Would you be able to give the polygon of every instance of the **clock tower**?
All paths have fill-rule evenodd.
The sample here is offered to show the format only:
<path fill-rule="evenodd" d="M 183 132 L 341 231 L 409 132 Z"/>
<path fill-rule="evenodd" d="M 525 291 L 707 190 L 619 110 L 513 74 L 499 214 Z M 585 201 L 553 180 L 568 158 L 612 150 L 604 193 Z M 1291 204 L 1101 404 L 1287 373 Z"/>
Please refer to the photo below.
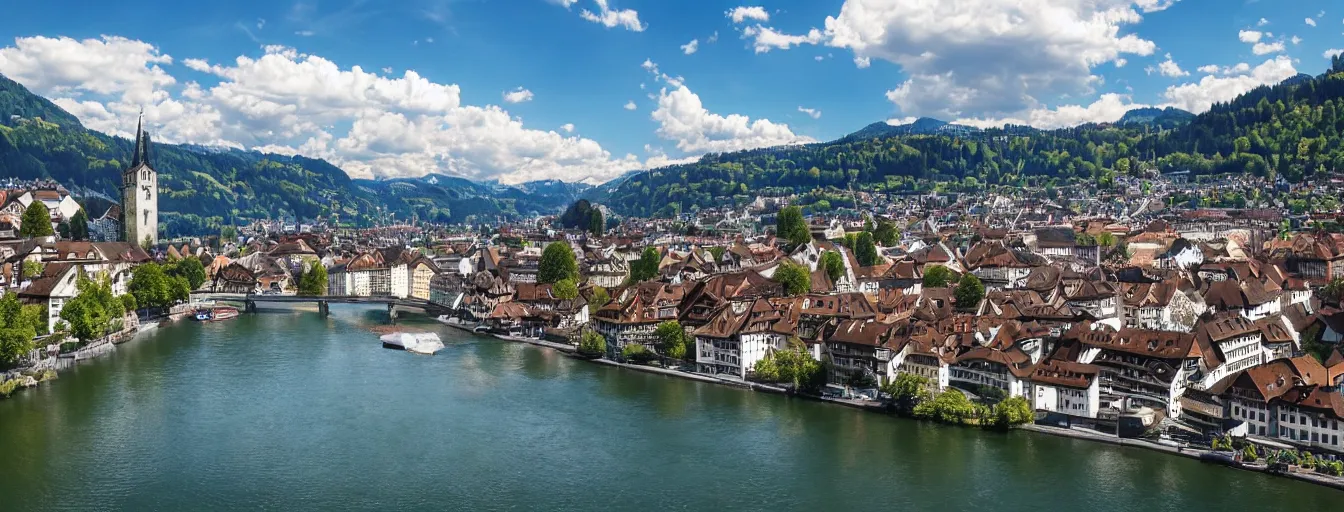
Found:
<path fill-rule="evenodd" d="M 158 197 L 157 174 L 150 164 L 150 138 L 143 128 L 143 113 L 141 113 L 137 126 L 135 145 L 130 167 L 122 173 L 122 221 L 123 241 L 141 245 L 157 245 L 158 215 L 157 201 Z"/>

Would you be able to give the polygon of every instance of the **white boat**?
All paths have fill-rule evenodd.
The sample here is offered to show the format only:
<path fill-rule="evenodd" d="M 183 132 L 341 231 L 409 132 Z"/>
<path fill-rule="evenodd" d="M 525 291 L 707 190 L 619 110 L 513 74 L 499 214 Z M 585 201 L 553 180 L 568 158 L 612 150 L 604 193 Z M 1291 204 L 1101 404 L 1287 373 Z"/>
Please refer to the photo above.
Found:
<path fill-rule="evenodd" d="M 401 349 L 415 353 L 431 355 L 445 347 L 436 333 L 410 333 L 402 332 L 384 335 L 379 338 L 385 348 Z"/>

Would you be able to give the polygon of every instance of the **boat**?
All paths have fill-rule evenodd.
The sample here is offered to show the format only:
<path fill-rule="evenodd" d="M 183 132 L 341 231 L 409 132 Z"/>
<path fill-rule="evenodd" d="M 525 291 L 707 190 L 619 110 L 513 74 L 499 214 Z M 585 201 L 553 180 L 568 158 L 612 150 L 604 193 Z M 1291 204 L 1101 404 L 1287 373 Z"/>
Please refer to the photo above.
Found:
<path fill-rule="evenodd" d="M 212 317 L 211 320 L 216 321 L 226 320 L 235 318 L 239 315 L 239 311 L 235 308 L 231 307 L 216 307 L 211 312 Z"/>
<path fill-rule="evenodd" d="M 213 311 L 204 309 L 195 311 L 194 318 L 197 321 L 209 321 L 213 319 Z"/>
<path fill-rule="evenodd" d="M 399 332 L 381 336 L 380 340 L 384 348 L 398 349 L 420 354 L 431 355 L 445 347 L 436 333 L 415 333 Z"/>

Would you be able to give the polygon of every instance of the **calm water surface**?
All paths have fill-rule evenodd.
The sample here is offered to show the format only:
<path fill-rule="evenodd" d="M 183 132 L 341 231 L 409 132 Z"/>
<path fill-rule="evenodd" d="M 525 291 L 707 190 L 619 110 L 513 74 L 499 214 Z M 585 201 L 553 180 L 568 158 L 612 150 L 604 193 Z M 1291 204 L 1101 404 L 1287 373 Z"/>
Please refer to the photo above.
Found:
<path fill-rule="evenodd" d="M 599 366 L 569 359 L 548 350 L 473 336 L 426 323 L 407 322 L 439 331 L 448 347 L 433 358 L 383 349 L 369 328 L 384 322 L 385 309 L 333 306 L 330 319 L 302 311 L 264 312 L 224 323 L 172 325 L 128 343 L 112 356 L 82 365 L 51 385 L 0 402 L 0 510 L 846 510 L 1141 511 L 1344 510 L 1343 492 L 1138 450 L 1025 433 L 999 434 L 929 425 L 824 404 Z"/>

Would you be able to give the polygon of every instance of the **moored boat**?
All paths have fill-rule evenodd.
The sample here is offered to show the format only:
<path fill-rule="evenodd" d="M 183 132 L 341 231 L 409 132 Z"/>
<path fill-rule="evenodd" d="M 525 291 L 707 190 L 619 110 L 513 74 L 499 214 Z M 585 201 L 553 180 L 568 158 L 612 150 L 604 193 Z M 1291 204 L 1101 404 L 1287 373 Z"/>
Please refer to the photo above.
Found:
<path fill-rule="evenodd" d="M 230 307 L 216 307 L 211 312 L 212 318 L 210 319 L 215 321 L 232 319 L 238 316 L 239 312 L 236 308 Z"/>
<path fill-rule="evenodd" d="M 210 310 L 202 309 L 195 312 L 193 318 L 197 321 L 209 321 L 213 319 L 213 312 Z"/>

